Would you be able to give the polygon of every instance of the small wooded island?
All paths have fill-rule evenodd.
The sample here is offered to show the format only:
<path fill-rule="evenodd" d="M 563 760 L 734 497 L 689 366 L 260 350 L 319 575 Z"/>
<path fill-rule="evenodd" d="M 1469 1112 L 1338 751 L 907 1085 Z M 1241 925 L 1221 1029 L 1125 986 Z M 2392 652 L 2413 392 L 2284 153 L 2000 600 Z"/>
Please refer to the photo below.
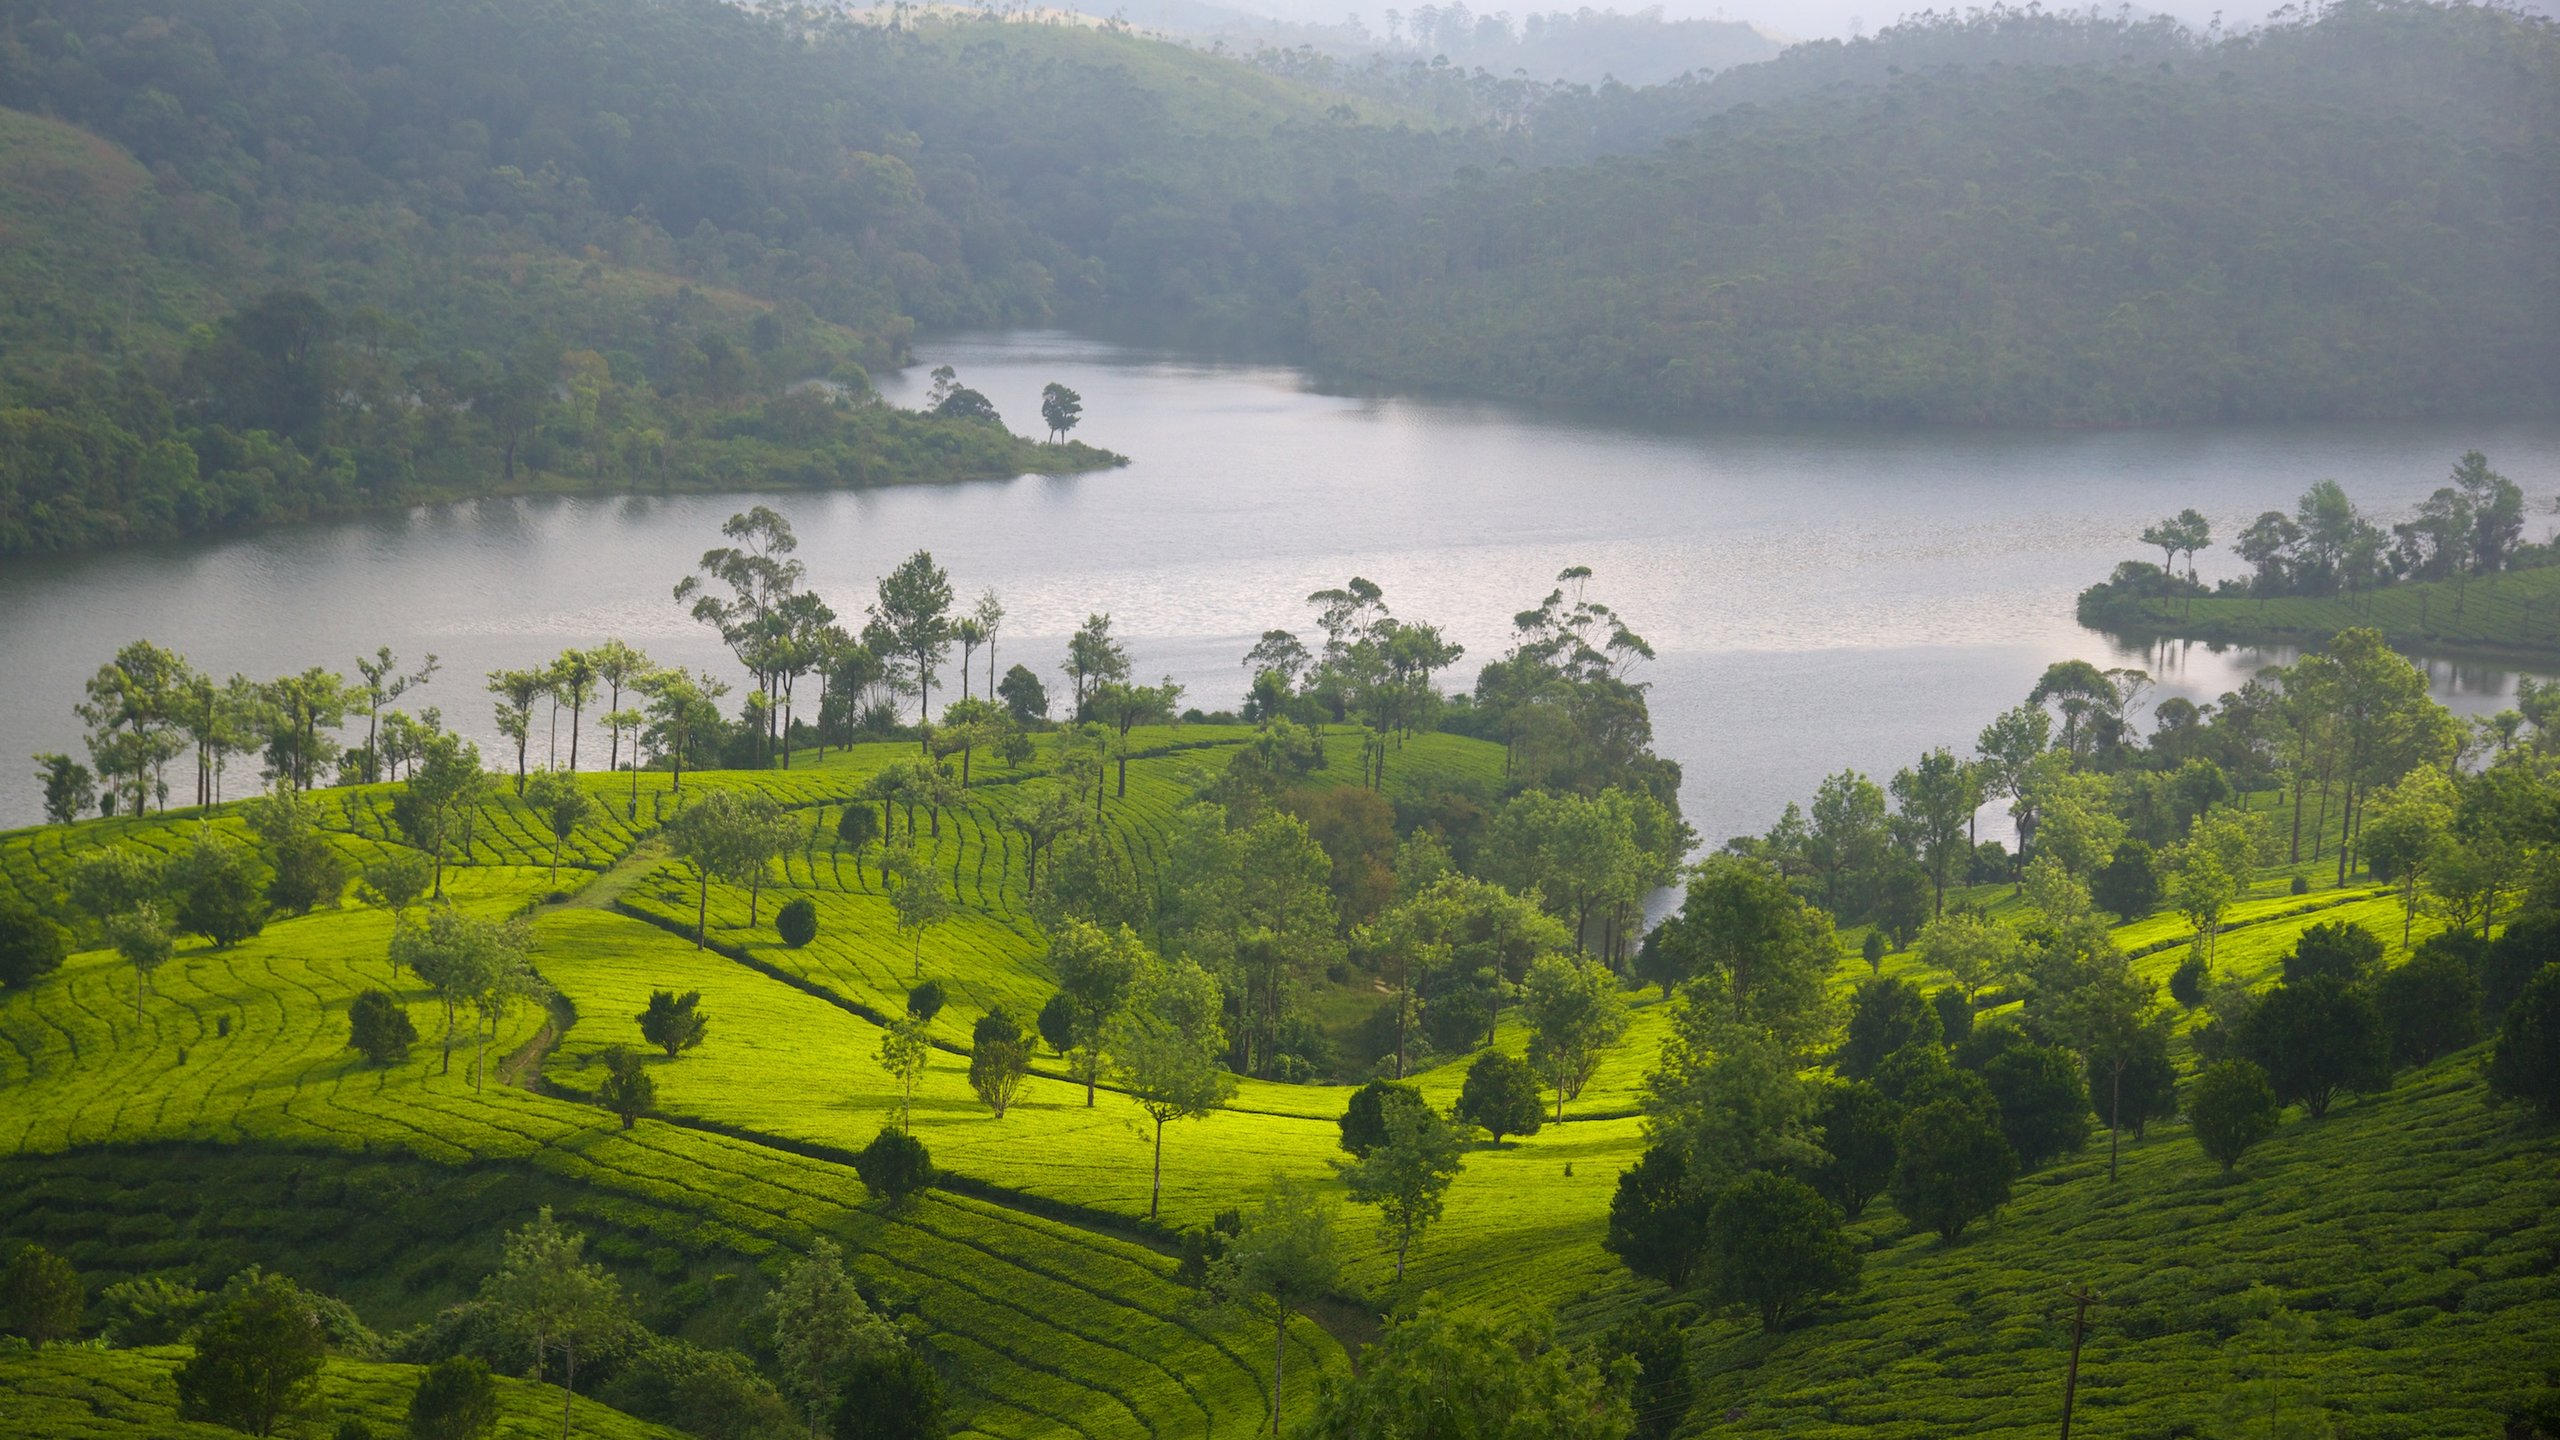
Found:
<path fill-rule="evenodd" d="M 2127 637 L 2164 636 L 2231 644 L 2317 646 L 2343 628 L 2376 629 L 2397 647 L 2493 657 L 2560 659 L 2560 544 L 2525 541 L 2526 497 L 2476 450 L 2460 457 L 2449 479 L 2404 520 L 2387 521 L 2368 515 L 2334 482 L 2319 482 L 2301 497 L 2294 512 L 2266 511 L 2226 543 L 2251 570 L 2209 586 L 2195 577 L 2194 556 L 2216 542 L 2207 518 L 2191 508 L 2144 531 L 2140 540 L 2161 550 L 2160 563 L 2130 559 L 2079 596 L 2076 615 L 2087 626 Z"/>

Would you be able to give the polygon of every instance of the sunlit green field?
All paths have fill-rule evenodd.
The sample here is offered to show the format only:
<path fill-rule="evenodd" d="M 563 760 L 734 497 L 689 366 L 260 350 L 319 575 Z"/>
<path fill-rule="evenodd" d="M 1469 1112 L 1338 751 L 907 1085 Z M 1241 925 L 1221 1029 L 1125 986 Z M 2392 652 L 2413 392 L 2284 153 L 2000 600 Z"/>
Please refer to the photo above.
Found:
<path fill-rule="evenodd" d="M 186 1353 L 181 1347 L 107 1351 L 54 1347 L 41 1352 L 0 1355 L 0 1433 L 57 1440 L 226 1440 L 239 1432 L 206 1423 L 178 1420 L 173 1373 Z M 405 1434 L 407 1406 L 422 1370 L 413 1366 L 332 1359 L 322 1377 L 320 1403 L 332 1421 L 360 1421 L 382 1436 Z M 500 1411 L 495 1440 L 530 1440 L 558 1433 L 561 1419 L 558 1389 L 497 1376 Z M 576 1405 L 577 1432 L 594 1440 L 675 1440 L 679 1432 L 632 1418 L 590 1401 Z"/>
<path fill-rule="evenodd" d="M 465 906 L 534 915 L 535 964 L 575 1018 L 555 1037 L 532 1006 L 505 1018 L 484 1053 L 466 1016 L 447 1070 L 441 1007 L 384 961 L 389 919 L 355 905 L 282 921 L 228 952 L 191 943 L 157 975 L 136 1023 L 132 972 L 101 950 L 0 1004 L 0 1156 L 181 1139 L 412 1155 L 447 1166 L 506 1160 L 581 1186 L 618 1228 L 770 1259 L 822 1232 L 845 1242 L 866 1284 L 912 1300 L 974 1433 L 996 1436 L 1247 1435 L 1266 1421 L 1268 1334 L 1176 1283 L 1167 1249 L 1145 1229 L 1151 1125 L 1133 1102 L 1105 1086 L 1093 1104 L 1046 1053 L 1006 1116 L 994 1117 L 965 1083 L 970 1023 L 994 1004 L 1028 1016 L 1052 990 L 1008 810 L 1047 755 L 1016 771 L 982 762 L 965 802 L 942 813 L 939 857 L 959 913 L 918 940 L 898 930 L 875 869 L 835 840 L 835 820 L 869 775 L 913 750 L 884 744 L 799 759 L 790 772 L 687 775 L 682 794 L 746 785 L 775 793 L 804 829 L 759 896 L 714 884 L 707 949 L 693 945 L 694 877 L 641 842 L 681 798 L 663 774 L 588 779 L 603 807 L 565 844 L 555 885 L 548 834 L 512 797 L 493 800 L 448 888 Z M 2483 1103 L 2474 1052 L 2278 1134 L 2226 1186 L 2175 1122 L 2128 1146 L 2124 1181 L 2108 1187 L 2101 1152 L 2029 1176 L 2012 1206 L 1946 1250 L 1879 1205 L 1857 1228 L 1870 1247 L 1866 1288 L 1778 1338 L 1720 1319 L 1695 1330 L 1705 1415 L 1738 1411 L 1736 1433 L 2042 1433 L 2061 1339 L 2053 1297 L 2084 1280 L 2116 1298 L 2090 1356 L 2088 1405 L 2126 1435 L 2294 1433 L 2206 1423 L 2212 1394 L 2275 1416 L 2309 1402 L 2388 1421 L 2372 1435 L 2472 1435 L 2526 1374 L 2525 1338 L 2560 1323 L 2549 1146 Z M 1473 1151 L 1401 1289 L 1369 1213 L 1345 1206 L 1352 1283 L 1383 1308 L 1435 1289 L 1462 1306 L 1590 1335 L 1662 1293 L 1628 1276 L 1599 1245 L 1616 1178 L 1643 1150 L 1642 1094 L 1672 1011 L 1649 989 L 1630 992 L 1634 1022 L 1559 1127 Z M 1244 1081 L 1225 1112 L 1167 1127 L 1163 1220 L 1199 1224 L 1287 1173 L 1335 1190 L 1343 1087 Z M 893 1212 L 874 1204 L 843 1160 L 898 1116 L 874 1017 L 899 1012 L 919 969 L 950 992 L 911 1123 L 954 1184 Z M 1105 800 L 1105 822 L 1143 880 L 1159 866 L 1164 825 L 1247 732 L 1191 727 L 1143 733 L 1125 796 Z M 2219 972 L 2263 985 L 2304 925 L 2344 918 L 2399 941 L 2399 900 L 2370 888 L 2291 895 L 2278 877 L 2232 908 L 2215 956 Z M 648 1053 L 660 1114 L 627 1132 L 588 1102 L 605 1046 L 643 1047 L 635 1016 L 654 989 L 701 992 L 709 1038 L 676 1061 Z M 59 883 L 79 850 L 112 840 L 172 850 L 200 820 L 172 815 L 0 835 L 0 881 L 60 915 Z M 345 1047 L 347 1002 L 375 985 L 401 993 L 423 1038 L 407 1064 L 373 1071 Z M 1499 781 L 1498 747 L 1428 735 L 1394 757 L 1389 785 Z M 351 855 L 396 844 L 380 788 L 324 793 Z M 2145 976 L 2163 980 L 2184 954 L 2185 922 L 2163 913 L 2119 930 Z M 1307 1320 L 1291 1330 L 1294 1375 L 1342 1368 L 1342 1343 Z M 816 902 L 820 936 L 797 950 L 775 935 L 774 913 L 796 895 Z M 101 1380 L 67 1362 L 18 1404 Z M 1455 1098 L 1462 1060 L 1415 1077 L 1435 1102 Z M 1849 932 L 1837 981 L 1844 990 L 1868 974 Z M 1906 954 L 1883 972 L 1940 984 Z M 1507 1016 L 1497 1044 L 1516 1053 L 1526 1039 Z"/>

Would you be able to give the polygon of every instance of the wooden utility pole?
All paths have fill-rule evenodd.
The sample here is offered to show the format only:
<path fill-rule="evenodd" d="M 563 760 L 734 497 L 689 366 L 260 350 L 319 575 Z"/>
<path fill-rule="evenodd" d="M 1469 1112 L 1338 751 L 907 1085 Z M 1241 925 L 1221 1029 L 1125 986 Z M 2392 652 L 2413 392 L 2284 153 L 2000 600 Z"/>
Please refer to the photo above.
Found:
<path fill-rule="evenodd" d="M 2088 1311 L 2094 1305 L 2104 1302 L 2084 1285 L 2069 1295 L 2075 1306 L 2061 1428 L 2061 1440 L 2069 1440 L 2076 1397 L 2077 1376 Z"/>

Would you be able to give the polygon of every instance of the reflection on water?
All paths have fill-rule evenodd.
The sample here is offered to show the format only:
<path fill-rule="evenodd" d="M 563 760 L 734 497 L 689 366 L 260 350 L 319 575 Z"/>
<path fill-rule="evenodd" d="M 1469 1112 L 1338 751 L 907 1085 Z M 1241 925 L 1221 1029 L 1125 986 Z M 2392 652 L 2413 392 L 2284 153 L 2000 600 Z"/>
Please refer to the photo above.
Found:
<path fill-rule="evenodd" d="M 1477 663 L 1502 651 L 1511 615 L 1538 600 L 1565 565 L 1594 566 L 1596 588 L 1661 654 L 1649 668 L 1659 748 L 1686 766 L 1688 812 L 1709 839 L 1764 827 L 1779 807 L 1843 765 L 1886 776 L 1934 744 L 1961 747 L 2056 659 L 2140 665 L 2170 693 L 2206 702 L 2289 655 L 2174 642 L 2122 645 L 2076 626 L 2073 595 L 2129 554 L 2142 525 L 2193 504 L 2225 535 L 2324 477 L 2386 511 L 2423 498 L 2464 448 L 2480 448 L 2534 497 L 2560 490 L 2560 424 L 2209 427 L 2117 432 L 1910 431 L 1633 424 L 1498 405 L 1322 394 L 1285 366 L 1204 362 L 1046 333 L 929 342 L 923 365 L 887 381 L 895 399 L 921 394 L 926 366 L 950 362 L 1019 426 L 1035 423 L 1040 386 L 1060 380 L 1085 396 L 1084 438 L 1135 457 L 1125 470 L 959 486 L 758 497 L 792 519 L 812 586 L 857 621 L 875 578 L 916 548 L 931 548 L 964 597 L 995 585 L 1009 611 L 998 655 L 1052 674 L 1065 637 L 1091 611 L 1111 612 L 1143 676 L 1172 675 L 1204 709 L 1237 703 L 1243 652 L 1266 627 L 1311 628 L 1302 596 L 1358 573 L 1380 582 L 1397 614 L 1440 622 Z M 0 756 L 81 748 L 71 708 L 84 677 L 121 643 L 144 635 L 184 651 L 205 670 L 265 676 L 392 647 L 443 656 L 445 673 L 412 698 L 495 744 L 483 674 L 618 634 L 668 662 L 733 670 L 726 653 L 668 595 L 744 496 L 487 501 L 166 547 L 0 564 Z M 2496 709 L 2514 690 L 2507 671 L 2468 663 L 2429 666 L 2436 693 L 2461 709 Z M 0 824 L 35 818 L 35 787 L 0 771 Z"/>

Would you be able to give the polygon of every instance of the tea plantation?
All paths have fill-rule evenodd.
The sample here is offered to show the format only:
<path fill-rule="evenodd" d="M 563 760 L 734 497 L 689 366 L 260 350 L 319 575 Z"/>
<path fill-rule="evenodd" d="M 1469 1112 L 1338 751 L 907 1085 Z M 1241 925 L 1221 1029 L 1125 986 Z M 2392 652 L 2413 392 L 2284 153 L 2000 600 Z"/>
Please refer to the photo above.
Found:
<path fill-rule="evenodd" d="M 1166 1127 L 1162 1221 L 1147 1221 L 1151 1125 L 1107 1083 L 1094 1102 L 1048 1049 L 1001 1118 L 967 1084 L 971 1025 L 994 1006 L 1027 1018 L 1054 991 L 1011 797 L 1051 764 L 1045 748 L 1018 768 L 982 762 L 971 787 L 929 822 L 952 917 L 918 935 L 901 928 L 872 856 L 838 842 L 837 819 L 909 745 L 877 743 L 762 771 L 581 777 L 598 804 L 563 844 L 555 885 L 550 832 L 501 784 L 445 888 L 469 912 L 530 917 L 534 965 L 558 998 L 501 1015 L 484 1049 L 468 1015 L 448 1061 L 443 1007 L 386 959 L 393 921 L 350 897 L 223 949 L 190 940 L 154 975 L 136 1020 L 133 969 L 103 948 L 0 1000 L 0 1236 L 42 1241 L 74 1262 L 92 1291 L 121 1278 L 176 1273 L 208 1287 L 255 1263 L 347 1300 L 386 1333 L 469 1296 L 504 1231 L 544 1204 L 592 1236 L 653 1328 L 715 1340 L 741 1333 L 785 1259 L 831 1236 L 874 1301 L 917 1327 L 968 1433 L 993 1437 L 1242 1437 L 1268 1428 L 1271 1329 L 1181 1282 L 1173 1240 L 1288 1175 L 1336 1193 L 1343 1087 L 1244 1079 L 1221 1110 Z M 1644 1151 L 1643 1092 L 1672 1011 L 1652 990 L 1631 994 L 1631 1027 L 1559 1124 L 1497 1146 L 1477 1143 L 1398 1285 L 1391 1241 L 1348 1206 L 1346 1293 L 1287 1327 L 1291 1421 L 1388 1311 L 1433 1291 L 1464 1311 L 1555 1327 L 1578 1344 L 1651 1307 L 1688 1317 L 1696 1400 L 1685 1434 L 2046 1435 L 2058 1417 L 2074 1287 L 2099 1292 L 2079 1375 L 2082 1431 L 2100 1436 L 2482 1436 L 2543 1380 L 2560 1327 L 2560 1145 L 2518 1111 L 2489 1104 L 2476 1047 L 2415 1070 L 2313 1122 L 2294 1115 L 2227 1178 L 2174 1120 L 2127 1140 L 2112 1184 L 2103 1145 L 2025 1176 L 2011 1204 L 1949 1246 L 1876 1204 L 1852 1227 L 1865 1280 L 1782 1332 L 1708 1315 L 1627 1272 L 1600 1244 L 1617 1178 Z M 174 1423 L 167 1350 L 0 1353 L 0 1432 L 104 1437 L 209 1433 Z M 653 838 L 678 805 L 721 788 L 759 789 L 786 805 L 798 838 L 756 892 L 713 882 L 704 946 L 692 937 L 698 879 Z M 1136 731 L 1126 793 L 1102 801 L 1111 839 L 1142 878 L 1164 863 L 1167 822 L 1253 732 L 1202 725 Z M 2272 872 L 2226 913 L 2216 964 L 2260 986 L 2309 924 L 2346 919 L 2400 944 L 2401 902 L 2380 887 L 2291 889 L 2312 864 Z M 903 1206 L 876 1202 L 849 1162 L 903 1107 L 880 1040 L 920 973 L 946 987 L 910 1120 L 945 1179 Z M 0 836 L 0 887 L 70 923 L 63 884 L 80 853 L 112 842 L 174 852 L 202 825 L 238 832 L 236 813 L 90 821 Z M 627 1129 L 596 1103 L 608 1046 L 644 1049 L 635 1018 L 655 991 L 698 992 L 708 1034 L 678 1058 L 645 1052 L 655 1111 Z M 1500 776 L 1498 745 L 1425 734 L 1398 751 L 1386 788 Z M 404 1062 L 373 1068 L 348 1046 L 348 1005 L 365 988 L 393 989 L 421 1037 Z M 387 785 L 322 792 L 331 843 L 361 861 L 398 846 Z M 402 1367 L 338 1360 L 327 1377 L 335 1411 L 393 1425 Z M 2186 923 L 2164 913 L 2115 932 L 2145 977 L 2163 981 L 2183 955 Z M 789 899 L 814 903 L 818 934 L 795 948 L 774 927 Z M 589 1435 L 662 1434 L 582 1400 Z M 1416 1079 L 1435 1104 L 1455 1098 L 1464 1066 L 1444 1062 Z M 556 1391 L 506 1387 L 507 1435 Z M 1940 984 L 1911 954 L 1890 954 L 1882 972 Z M 1838 986 L 1868 975 L 1846 930 Z M 1327 780 L 1349 783 L 1356 744 L 1337 745 Z M 2004 886 L 1973 892 L 1997 916 L 2016 903 Z M 1527 1039 L 1506 1017 L 1497 1044 L 1517 1053 Z"/>

